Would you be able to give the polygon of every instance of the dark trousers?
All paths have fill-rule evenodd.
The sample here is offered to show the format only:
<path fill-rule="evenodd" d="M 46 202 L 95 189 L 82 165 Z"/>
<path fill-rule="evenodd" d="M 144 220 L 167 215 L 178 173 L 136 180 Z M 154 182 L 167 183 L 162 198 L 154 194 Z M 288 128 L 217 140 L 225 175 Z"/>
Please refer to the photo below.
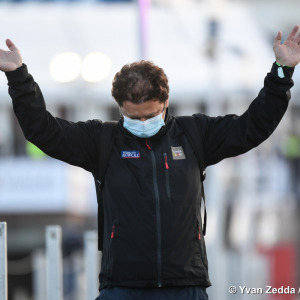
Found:
<path fill-rule="evenodd" d="M 97 300 L 208 300 L 208 296 L 206 292 L 206 288 L 202 287 L 195 286 L 187 287 L 175 287 L 153 288 L 132 288 L 116 287 L 104 288 L 96 299 Z"/>

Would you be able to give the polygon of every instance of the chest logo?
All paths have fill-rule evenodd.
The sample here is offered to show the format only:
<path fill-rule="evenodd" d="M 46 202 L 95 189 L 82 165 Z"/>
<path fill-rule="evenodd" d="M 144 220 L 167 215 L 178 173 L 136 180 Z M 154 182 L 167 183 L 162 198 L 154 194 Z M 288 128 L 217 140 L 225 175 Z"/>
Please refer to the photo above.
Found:
<path fill-rule="evenodd" d="M 128 150 L 124 151 L 121 151 L 121 157 L 125 159 L 130 158 L 140 158 L 140 151 L 134 150 Z"/>
<path fill-rule="evenodd" d="M 186 159 L 186 157 L 182 147 L 181 146 L 177 147 L 172 147 L 171 145 L 171 148 L 173 160 L 179 160 Z"/>

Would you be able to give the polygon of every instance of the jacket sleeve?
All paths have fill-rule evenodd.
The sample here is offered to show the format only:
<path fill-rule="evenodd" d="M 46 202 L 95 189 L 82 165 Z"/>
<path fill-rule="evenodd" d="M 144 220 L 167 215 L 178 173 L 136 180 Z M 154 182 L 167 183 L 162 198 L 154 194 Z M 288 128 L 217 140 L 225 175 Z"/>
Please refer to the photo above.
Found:
<path fill-rule="evenodd" d="M 50 156 L 76 166 L 81 167 L 89 171 L 94 172 L 97 161 L 97 148 L 96 137 L 97 129 L 101 126 L 101 122 L 95 120 L 91 121 L 74 123 L 58 118 L 53 117 L 46 109 L 44 99 L 38 84 L 34 81 L 32 76 L 28 72 L 25 64 L 13 72 L 7 72 L 6 75 L 8 80 L 9 92 L 13 102 L 13 109 L 24 134 L 25 138 L 34 144 L 43 151 Z"/>
<path fill-rule="evenodd" d="M 215 164 L 224 159 L 242 154 L 257 146 L 269 137 L 275 129 L 279 123 L 287 109 L 290 98 L 290 89 L 293 85 L 292 75 L 295 68 L 284 67 L 285 78 L 279 78 L 277 74 L 278 66 L 274 63 L 270 73 L 268 73 L 264 81 L 264 86 L 261 90 L 256 98 L 250 105 L 248 109 L 240 116 L 234 115 L 230 115 L 215 117 L 209 117 L 202 114 L 193 115 L 195 116 L 202 134 L 204 154 L 204 163 L 205 167 Z"/>

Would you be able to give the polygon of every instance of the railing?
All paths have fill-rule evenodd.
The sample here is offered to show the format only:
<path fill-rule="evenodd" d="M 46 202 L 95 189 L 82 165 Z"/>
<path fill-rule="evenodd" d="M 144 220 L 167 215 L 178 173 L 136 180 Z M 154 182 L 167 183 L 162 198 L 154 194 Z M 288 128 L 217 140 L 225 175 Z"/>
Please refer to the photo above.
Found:
<path fill-rule="evenodd" d="M 42 250 L 37 250 L 33 252 L 32 259 L 33 281 L 33 300 L 59 300 L 68 299 L 63 292 L 63 272 L 62 243 L 62 231 L 61 227 L 57 225 L 47 226 L 45 231 L 46 251 Z M 84 243 L 83 254 L 79 259 L 78 254 L 75 258 L 77 266 L 76 271 L 79 283 L 83 286 L 81 296 L 77 291 L 78 299 L 90 300 L 97 298 L 98 292 L 99 253 L 97 249 L 98 238 L 96 231 L 86 231 L 83 237 Z M 7 259 L 7 224 L 4 222 L 0 222 L 0 300 L 7 300 L 8 296 L 7 283 L 8 266 Z M 83 268 L 80 264 L 81 260 L 83 263 Z M 73 256 L 69 259 L 74 260 Z"/>

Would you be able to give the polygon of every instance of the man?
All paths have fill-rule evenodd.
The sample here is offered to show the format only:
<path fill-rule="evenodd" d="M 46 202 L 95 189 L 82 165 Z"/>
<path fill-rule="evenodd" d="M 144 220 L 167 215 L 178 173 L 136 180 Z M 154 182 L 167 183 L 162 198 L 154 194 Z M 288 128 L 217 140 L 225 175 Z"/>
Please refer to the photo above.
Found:
<path fill-rule="evenodd" d="M 113 82 L 112 94 L 119 106 L 122 116 L 119 121 L 102 192 L 104 215 L 103 253 L 100 277 L 100 295 L 97 300 L 176 299 L 194 300 L 207 299 L 206 288 L 211 285 L 208 275 L 208 267 L 202 227 L 202 222 L 199 210 L 201 198 L 200 173 L 196 157 L 185 133 L 176 119 L 168 113 L 169 97 L 169 90 L 167 77 L 162 69 L 147 61 L 143 61 L 124 66 L 116 75 Z M 299 26 L 295 26 L 285 42 L 281 44 L 282 34 L 279 32 L 274 41 L 274 50 L 276 61 L 265 79 L 264 87 L 242 116 L 231 115 L 213 118 L 198 113 L 191 118 L 195 121 L 197 128 L 193 134 L 202 139 L 204 167 L 214 164 L 225 158 L 242 154 L 258 145 L 270 136 L 279 123 L 287 108 L 290 97 L 289 89 L 293 86 L 292 76 L 294 68 L 300 61 L 300 41 Z M 107 145 L 99 145 L 99 135 L 103 126 L 102 122 L 97 120 L 74 123 L 53 117 L 47 110 L 40 90 L 22 62 L 20 52 L 11 41 L 6 40 L 9 51 L 0 50 L 0 69 L 6 73 L 14 110 L 26 138 L 51 156 L 90 171 L 97 177 L 99 149 Z"/>

